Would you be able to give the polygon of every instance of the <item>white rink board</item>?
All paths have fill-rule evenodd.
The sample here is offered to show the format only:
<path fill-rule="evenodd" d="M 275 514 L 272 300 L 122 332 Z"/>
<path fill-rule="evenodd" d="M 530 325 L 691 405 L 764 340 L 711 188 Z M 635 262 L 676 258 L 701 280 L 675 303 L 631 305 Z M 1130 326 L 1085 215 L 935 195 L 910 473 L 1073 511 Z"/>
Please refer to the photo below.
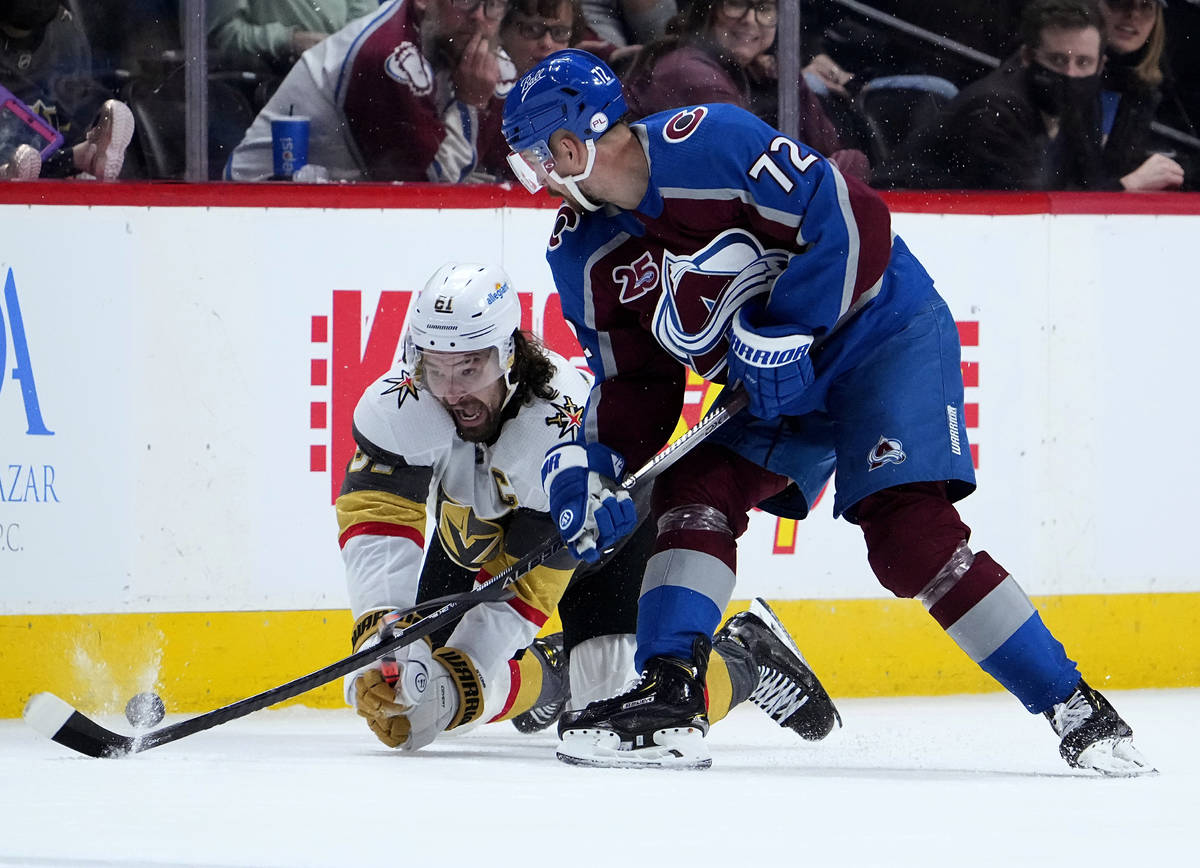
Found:
<path fill-rule="evenodd" d="M 12 269 L 14 292 L 0 292 L 0 614 L 344 608 L 346 604 L 328 472 L 309 470 L 310 447 L 329 443 L 330 431 L 311 428 L 310 404 L 329 400 L 330 388 L 310 384 L 314 318 L 330 316 L 335 291 L 361 291 L 364 344 L 380 292 L 415 291 L 445 259 L 500 260 L 522 292 L 533 293 L 536 325 L 551 284 L 541 252 L 554 212 L 545 210 L 425 210 L 0 206 L 6 232 L 0 251 L 0 279 Z M 1200 304 L 1192 290 L 1190 247 L 1200 235 L 1200 216 L 956 216 L 899 213 L 894 226 L 928 267 L 959 320 L 979 322 L 979 346 L 964 348 L 964 359 L 979 363 L 980 383 L 967 397 L 979 405 L 980 491 L 962 504 L 977 548 L 988 548 L 1034 594 L 1200 590 L 1186 545 L 1193 528 L 1182 493 L 1198 488 L 1190 451 L 1158 437 L 1164 418 L 1184 433 L 1196 427 L 1186 363 Z M 738 597 L 813 598 L 884 597 L 867 568 L 858 529 L 829 517 L 829 495 L 800 527 L 794 555 L 772 555 L 775 521 L 757 515 L 741 548 Z M 47 434 L 32 434 L 26 397 L 35 390 Z M 65 239 L 70 254 L 51 259 L 47 239 Z M 19 307 L 23 341 L 16 336 L 14 307 Z"/>

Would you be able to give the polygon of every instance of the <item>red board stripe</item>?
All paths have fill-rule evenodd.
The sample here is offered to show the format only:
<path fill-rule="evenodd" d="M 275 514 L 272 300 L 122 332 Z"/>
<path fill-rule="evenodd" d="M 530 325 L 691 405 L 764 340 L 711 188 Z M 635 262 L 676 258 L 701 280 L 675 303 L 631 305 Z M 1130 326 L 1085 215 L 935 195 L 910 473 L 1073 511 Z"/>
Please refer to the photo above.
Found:
<path fill-rule="evenodd" d="M 257 207 L 347 209 L 484 209 L 507 208 L 557 209 L 559 201 L 545 194 L 529 195 L 520 186 L 359 183 L 310 185 L 277 183 L 177 183 L 126 181 L 114 184 L 92 184 L 73 181 L 45 180 L 0 186 L 0 205 L 60 205 L 156 207 Z M 894 212 L 995 215 L 1034 214 L 1139 214 L 1200 215 L 1200 193 L 1008 193 L 953 191 L 883 192 L 882 196 Z"/>

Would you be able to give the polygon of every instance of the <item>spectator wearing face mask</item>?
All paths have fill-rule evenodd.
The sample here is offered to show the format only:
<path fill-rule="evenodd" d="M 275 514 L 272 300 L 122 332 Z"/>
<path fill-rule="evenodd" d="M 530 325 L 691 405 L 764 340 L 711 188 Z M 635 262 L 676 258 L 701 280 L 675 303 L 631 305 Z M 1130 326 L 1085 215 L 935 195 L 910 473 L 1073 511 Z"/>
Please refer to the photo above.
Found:
<path fill-rule="evenodd" d="M 1100 118 L 1100 76 L 1104 22 L 1093 0 L 1033 0 L 1024 9 L 1020 25 L 1021 47 L 1000 68 L 962 90 L 929 125 L 908 135 L 891 161 L 872 177 L 876 186 L 1013 190 L 1086 190 L 1121 189 L 1120 184 L 1103 166 Z"/>

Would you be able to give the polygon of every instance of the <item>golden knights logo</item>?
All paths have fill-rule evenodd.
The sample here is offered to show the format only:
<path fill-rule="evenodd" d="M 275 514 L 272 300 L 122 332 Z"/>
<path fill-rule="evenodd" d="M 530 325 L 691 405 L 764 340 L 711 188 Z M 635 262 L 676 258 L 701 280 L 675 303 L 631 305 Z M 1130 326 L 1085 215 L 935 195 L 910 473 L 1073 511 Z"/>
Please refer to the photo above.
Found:
<path fill-rule="evenodd" d="M 467 569 L 477 570 L 497 555 L 503 540 L 504 528 L 497 522 L 483 519 L 476 515 L 471 507 L 454 501 L 439 486 L 438 497 L 438 533 L 445 550 L 454 562 Z"/>
<path fill-rule="evenodd" d="M 552 407 L 558 412 L 554 415 L 546 417 L 546 424 L 550 427 L 558 426 L 560 437 L 572 436 L 582 428 L 584 411 L 582 407 L 575 405 L 569 396 L 564 395 L 562 404 L 552 403 Z"/>
<path fill-rule="evenodd" d="M 397 394 L 397 408 L 401 407 L 407 397 L 411 395 L 414 400 L 419 400 L 415 378 L 409 371 L 401 370 L 399 377 L 387 378 L 383 381 L 391 386 L 381 394 L 386 395 Z"/>

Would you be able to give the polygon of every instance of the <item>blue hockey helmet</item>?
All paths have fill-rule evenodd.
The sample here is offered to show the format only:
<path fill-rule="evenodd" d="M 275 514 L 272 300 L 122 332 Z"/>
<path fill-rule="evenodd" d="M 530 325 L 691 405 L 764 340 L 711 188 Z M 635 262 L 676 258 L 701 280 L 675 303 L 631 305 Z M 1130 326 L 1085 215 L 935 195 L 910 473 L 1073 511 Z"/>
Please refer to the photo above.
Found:
<path fill-rule="evenodd" d="M 574 186 L 590 175 L 595 159 L 595 140 L 623 117 L 627 109 L 620 81 L 604 61 L 588 52 L 576 49 L 565 49 L 549 55 L 518 80 L 506 99 L 503 117 L 503 133 L 512 151 L 507 160 L 515 175 L 531 193 L 540 190 L 547 177 L 566 186 L 590 211 L 596 208 Z M 588 151 L 586 170 L 574 176 L 561 176 L 556 172 L 549 145 L 550 138 L 557 130 L 567 130 L 583 141 Z"/>

